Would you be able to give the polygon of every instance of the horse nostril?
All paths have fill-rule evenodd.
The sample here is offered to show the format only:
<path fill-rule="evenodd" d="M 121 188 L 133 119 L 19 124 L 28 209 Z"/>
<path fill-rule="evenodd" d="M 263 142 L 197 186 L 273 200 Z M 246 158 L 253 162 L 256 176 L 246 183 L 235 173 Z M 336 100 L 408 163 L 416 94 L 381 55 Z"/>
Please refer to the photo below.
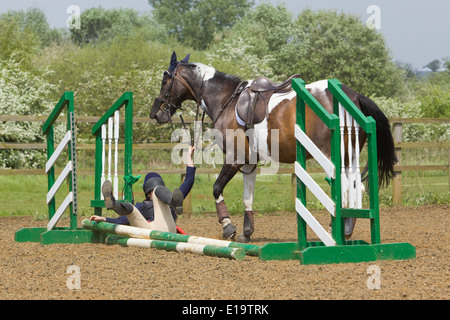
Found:
<path fill-rule="evenodd" d="M 165 115 L 163 111 L 162 110 L 158 110 L 154 118 L 152 119 L 156 119 L 158 124 L 162 124 L 165 123 L 164 115 Z"/>

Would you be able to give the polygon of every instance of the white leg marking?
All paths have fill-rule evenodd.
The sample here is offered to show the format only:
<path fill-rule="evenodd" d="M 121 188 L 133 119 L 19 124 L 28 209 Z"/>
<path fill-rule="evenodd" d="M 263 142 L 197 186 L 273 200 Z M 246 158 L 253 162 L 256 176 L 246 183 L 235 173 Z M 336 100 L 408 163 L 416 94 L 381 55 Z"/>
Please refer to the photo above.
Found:
<path fill-rule="evenodd" d="M 215 200 L 217 204 L 223 201 L 224 199 L 222 195 L 221 194 L 218 198 L 218 199 Z"/>
<path fill-rule="evenodd" d="M 244 184 L 243 200 L 245 211 L 252 211 L 252 208 L 254 196 L 254 192 L 256 180 L 256 169 L 252 172 L 247 174 L 243 174 L 243 186 Z M 253 165 L 244 165 L 243 168 L 243 172 L 247 172 L 253 169 Z"/>

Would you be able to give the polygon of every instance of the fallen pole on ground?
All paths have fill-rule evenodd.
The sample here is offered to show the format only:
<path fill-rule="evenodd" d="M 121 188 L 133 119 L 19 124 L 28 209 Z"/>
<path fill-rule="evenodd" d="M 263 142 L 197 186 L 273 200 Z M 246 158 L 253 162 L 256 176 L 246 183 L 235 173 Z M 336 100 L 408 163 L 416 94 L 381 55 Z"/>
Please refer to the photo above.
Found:
<path fill-rule="evenodd" d="M 90 222 L 87 219 L 82 221 L 82 226 L 83 228 L 106 233 L 119 235 L 132 238 L 158 240 L 194 244 L 196 244 L 243 249 L 246 254 L 253 256 L 258 256 L 260 247 L 256 245 L 239 243 L 221 240 L 179 234 L 139 228 L 135 227 L 104 222 Z"/>
<path fill-rule="evenodd" d="M 132 238 L 128 237 L 122 237 L 108 236 L 105 240 L 105 244 L 110 245 L 118 244 L 124 247 L 154 248 L 161 250 L 179 252 L 186 252 L 201 255 L 213 256 L 239 260 L 243 260 L 245 257 L 245 251 L 241 248 L 235 248 L 219 246 L 192 243 L 156 240 Z"/>

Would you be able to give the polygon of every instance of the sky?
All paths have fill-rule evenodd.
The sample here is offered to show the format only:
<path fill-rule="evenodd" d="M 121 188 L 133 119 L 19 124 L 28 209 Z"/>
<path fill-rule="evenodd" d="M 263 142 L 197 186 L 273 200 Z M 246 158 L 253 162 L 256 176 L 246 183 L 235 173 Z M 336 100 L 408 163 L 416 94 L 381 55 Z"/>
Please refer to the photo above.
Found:
<path fill-rule="evenodd" d="M 410 63 L 417 69 L 421 69 L 432 60 L 450 57 L 450 1 L 446 0 L 317 0 L 310 1 L 301 0 L 255 0 L 256 4 L 267 2 L 274 4 L 284 4 L 296 17 L 305 7 L 313 10 L 322 9 L 336 9 L 340 12 L 350 13 L 359 16 L 365 24 L 370 17 L 376 17 L 379 24 L 377 30 L 385 37 L 387 45 L 395 61 Z M 146 0 L 16 0 L 12 1 L 0 0 L 0 14 L 9 10 L 20 10 L 35 7 L 42 9 L 45 13 L 50 26 L 60 28 L 66 27 L 66 22 L 71 13 L 66 13 L 69 5 L 77 5 L 81 11 L 90 8 L 100 6 L 104 8 L 132 8 L 138 11 L 150 11 L 151 7 Z M 375 4 L 379 10 L 367 12 L 368 8 Z"/>

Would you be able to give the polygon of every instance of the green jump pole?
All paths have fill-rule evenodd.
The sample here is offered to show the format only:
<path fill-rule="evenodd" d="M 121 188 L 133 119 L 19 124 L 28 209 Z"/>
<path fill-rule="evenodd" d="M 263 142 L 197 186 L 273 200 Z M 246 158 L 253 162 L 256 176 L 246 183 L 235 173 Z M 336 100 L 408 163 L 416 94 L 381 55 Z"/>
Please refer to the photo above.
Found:
<path fill-rule="evenodd" d="M 214 239 L 179 234 L 147 229 L 104 222 L 90 222 L 87 219 L 82 221 L 82 226 L 83 228 L 101 232 L 119 235 L 134 238 L 147 239 L 168 241 L 177 242 L 191 243 L 232 248 L 242 248 L 246 254 L 253 256 L 258 256 L 259 252 L 260 246 Z"/>
<path fill-rule="evenodd" d="M 105 240 L 105 244 L 112 245 L 117 244 L 126 247 L 153 248 L 160 250 L 179 252 L 185 252 L 202 255 L 221 257 L 232 259 L 241 260 L 245 259 L 245 253 L 243 249 L 239 248 L 235 248 L 201 244 L 181 242 L 167 241 L 159 240 L 141 239 L 126 237 L 120 237 L 108 236 Z"/>

